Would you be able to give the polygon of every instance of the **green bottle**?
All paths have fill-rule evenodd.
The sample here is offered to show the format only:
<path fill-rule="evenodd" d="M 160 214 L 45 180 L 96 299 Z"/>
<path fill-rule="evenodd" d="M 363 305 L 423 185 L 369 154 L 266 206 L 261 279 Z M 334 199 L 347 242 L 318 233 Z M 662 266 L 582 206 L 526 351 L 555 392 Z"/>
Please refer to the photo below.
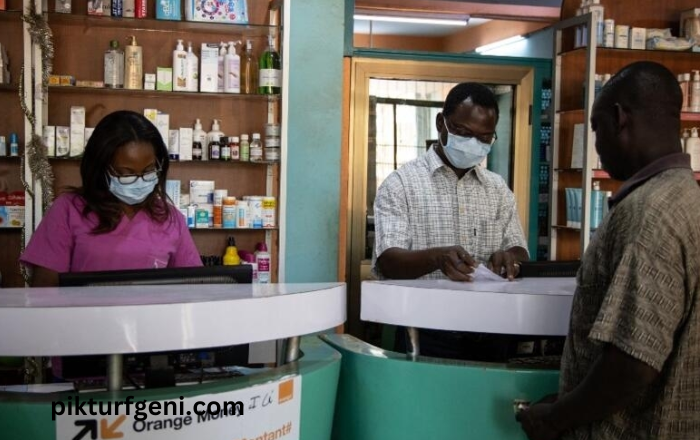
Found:
<path fill-rule="evenodd" d="M 259 62 L 258 93 L 266 95 L 281 94 L 281 62 L 280 57 L 275 48 L 275 42 L 272 36 L 268 36 L 268 46 L 261 56 Z"/>

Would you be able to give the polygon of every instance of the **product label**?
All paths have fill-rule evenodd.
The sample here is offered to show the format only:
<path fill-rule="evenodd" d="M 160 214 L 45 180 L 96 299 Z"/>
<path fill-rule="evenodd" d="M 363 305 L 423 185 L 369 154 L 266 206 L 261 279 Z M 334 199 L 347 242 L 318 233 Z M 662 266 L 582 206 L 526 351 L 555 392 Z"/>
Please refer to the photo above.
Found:
<path fill-rule="evenodd" d="M 259 87 L 281 87 L 281 71 L 277 69 L 260 69 L 259 74 Z"/>

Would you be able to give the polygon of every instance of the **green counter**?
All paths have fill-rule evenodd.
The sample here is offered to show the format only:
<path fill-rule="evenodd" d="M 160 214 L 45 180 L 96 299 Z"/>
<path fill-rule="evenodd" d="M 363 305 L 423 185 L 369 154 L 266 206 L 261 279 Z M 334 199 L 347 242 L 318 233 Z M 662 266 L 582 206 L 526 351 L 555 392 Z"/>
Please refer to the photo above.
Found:
<path fill-rule="evenodd" d="M 519 399 L 533 401 L 557 391 L 559 372 L 554 370 L 525 370 L 508 368 L 497 364 L 484 364 L 427 359 L 414 362 L 408 361 L 404 355 L 380 349 L 348 335 L 324 335 L 323 339 L 342 354 L 342 364 L 333 432 L 333 440 L 429 440 L 433 439 L 488 440 L 527 440 L 514 418 L 513 401 Z"/>
<path fill-rule="evenodd" d="M 299 425 L 300 438 L 306 440 L 328 440 L 331 436 L 334 406 L 341 363 L 341 358 L 338 352 L 322 342 L 315 336 L 302 338 L 302 347 L 303 357 L 297 362 L 252 376 L 228 379 L 206 384 L 148 390 L 124 391 L 117 393 L 80 393 L 80 399 L 91 398 L 96 401 L 122 401 L 129 395 L 134 396 L 135 400 L 159 401 L 179 398 L 192 399 L 201 396 L 246 389 L 278 380 L 287 376 L 297 375 L 301 377 L 301 413 Z M 70 397 L 74 400 L 75 393 L 41 394 L 0 392 L 0 439 L 5 440 L 65 440 L 56 436 L 56 422 L 52 422 L 52 401 L 66 401 Z M 105 435 L 103 430 L 97 438 L 122 438 L 117 435 Z M 141 433 L 137 438 L 150 439 L 149 433 Z M 228 436 L 231 440 L 238 439 L 235 432 L 230 432 Z M 86 433 L 81 439 L 91 439 L 90 433 Z M 209 440 L 208 438 L 191 437 L 195 440 Z"/>

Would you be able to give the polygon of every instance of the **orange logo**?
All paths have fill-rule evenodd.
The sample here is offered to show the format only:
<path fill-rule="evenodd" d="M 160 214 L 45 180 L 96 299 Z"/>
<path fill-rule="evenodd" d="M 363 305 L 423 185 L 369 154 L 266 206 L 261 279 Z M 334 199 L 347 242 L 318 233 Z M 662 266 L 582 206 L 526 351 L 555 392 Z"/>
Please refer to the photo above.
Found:
<path fill-rule="evenodd" d="M 293 398 L 293 387 L 294 383 L 293 379 L 291 379 L 286 381 L 279 384 L 278 393 L 279 397 L 277 402 L 280 404 L 290 400 Z"/>

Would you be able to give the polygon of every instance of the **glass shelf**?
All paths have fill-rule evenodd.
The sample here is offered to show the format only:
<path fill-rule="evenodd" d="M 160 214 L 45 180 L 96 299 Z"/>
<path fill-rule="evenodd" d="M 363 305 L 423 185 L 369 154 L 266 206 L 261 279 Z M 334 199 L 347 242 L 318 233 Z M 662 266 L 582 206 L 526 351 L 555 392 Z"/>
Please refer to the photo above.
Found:
<path fill-rule="evenodd" d="M 203 164 L 206 166 L 213 166 L 217 164 L 224 164 L 250 166 L 258 166 L 279 165 L 280 161 L 262 161 L 256 162 L 229 160 L 231 161 L 215 160 L 209 160 L 205 161 L 197 160 L 185 161 L 169 160 L 170 166 L 176 166 L 179 164 L 187 165 L 194 164 Z M 68 161 L 79 162 L 82 160 L 82 156 L 77 156 L 75 157 L 47 157 L 51 161 Z M 19 159 L 19 157 L 0 156 L 0 159 Z"/>
<path fill-rule="evenodd" d="M 75 94 L 96 94 L 141 96 L 149 98 L 185 98 L 192 99 L 230 98 L 263 101 L 261 100 L 277 101 L 280 99 L 280 95 L 243 94 L 227 93 L 184 92 L 163 91 L 151 90 L 142 90 L 105 88 L 66 86 L 49 86 L 50 94 L 58 93 Z"/>
<path fill-rule="evenodd" d="M 77 26 L 107 28 L 128 29 L 152 32 L 181 33 L 197 33 L 242 35 L 248 38 L 253 37 L 266 37 L 282 31 L 277 26 L 248 24 L 220 24 L 201 22 L 158 20 L 151 18 L 131 18 L 104 16 L 96 16 L 60 13 L 53 12 L 48 14 L 49 25 Z"/>

